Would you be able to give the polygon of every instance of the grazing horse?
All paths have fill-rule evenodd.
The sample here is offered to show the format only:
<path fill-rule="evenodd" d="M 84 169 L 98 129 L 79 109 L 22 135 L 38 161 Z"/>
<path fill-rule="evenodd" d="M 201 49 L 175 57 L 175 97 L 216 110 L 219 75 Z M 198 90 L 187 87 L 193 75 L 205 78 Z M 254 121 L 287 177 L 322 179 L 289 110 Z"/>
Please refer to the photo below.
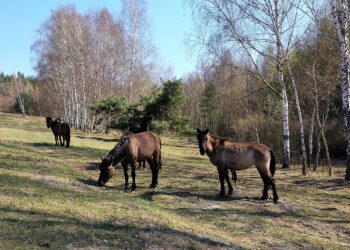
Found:
<path fill-rule="evenodd" d="M 52 128 L 51 129 L 55 137 L 55 145 L 57 146 L 59 145 L 64 146 L 64 144 L 66 144 L 66 148 L 69 148 L 70 144 L 70 127 L 68 123 L 61 123 L 60 117 L 54 120 L 50 117 L 46 117 L 46 123 L 48 128 Z"/>
<path fill-rule="evenodd" d="M 276 160 L 274 154 L 266 145 L 259 143 L 238 143 L 231 142 L 226 139 L 217 137 L 210 134 L 208 129 L 203 131 L 197 128 L 197 138 L 201 155 L 207 154 L 212 164 L 216 166 L 219 174 L 221 189 L 219 196 L 225 196 L 225 190 L 224 181 L 226 180 L 229 190 L 227 195 L 232 195 L 233 190 L 228 173 L 228 169 L 237 170 L 243 170 L 255 165 L 264 183 L 263 195 L 262 195 L 261 200 L 266 200 L 268 197 L 268 191 L 271 184 L 273 193 L 273 198 L 274 202 L 278 202 L 278 197 L 274 177 Z"/>
<path fill-rule="evenodd" d="M 135 191 L 136 187 L 135 179 L 136 177 L 136 162 L 142 160 L 147 160 L 152 170 L 152 181 L 149 188 L 155 188 L 158 183 L 158 173 L 161 166 L 161 142 L 159 136 L 153 132 L 149 131 L 137 134 L 126 133 L 117 144 L 102 161 L 100 165 L 100 175 L 97 184 L 100 186 L 104 186 L 114 173 L 114 166 L 121 162 L 124 171 L 125 183 L 125 192 L 129 190 L 128 175 L 128 164 L 131 164 L 131 174 L 133 179 L 132 184 L 131 191 Z"/>

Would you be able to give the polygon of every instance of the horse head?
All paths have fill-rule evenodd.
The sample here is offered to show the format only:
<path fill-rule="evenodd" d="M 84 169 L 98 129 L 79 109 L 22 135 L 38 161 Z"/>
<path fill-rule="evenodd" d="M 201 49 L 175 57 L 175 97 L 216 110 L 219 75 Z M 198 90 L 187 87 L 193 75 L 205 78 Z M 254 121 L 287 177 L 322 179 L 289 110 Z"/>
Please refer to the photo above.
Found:
<path fill-rule="evenodd" d="M 46 120 L 47 128 L 50 128 L 51 126 L 52 121 L 53 121 L 51 117 L 46 117 Z"/>
<path fill-rule="evenodd" d="M 104 186 L 113 175 L 114 173 L 114 167 L 112 166 L 113 158 L 111 154 L 110 154 L 104 158 L 101 157 L 100 170 L 100 175 L 97 184 L 99 186 Z"/>
<path fill-rule="evenodd" d="M 198 128 L 197 129 L 197 137 L 200 153 L 202 155 L 204 155 L 206 151 L 208 139 L 208 135 L 209 129 L 203 130 L 203 131 Z"/>

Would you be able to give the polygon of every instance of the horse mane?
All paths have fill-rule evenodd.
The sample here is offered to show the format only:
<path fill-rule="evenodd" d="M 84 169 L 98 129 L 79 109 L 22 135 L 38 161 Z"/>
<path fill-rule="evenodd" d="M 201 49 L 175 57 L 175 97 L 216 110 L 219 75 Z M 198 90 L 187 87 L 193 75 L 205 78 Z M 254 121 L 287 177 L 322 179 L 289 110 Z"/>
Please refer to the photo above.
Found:
<path fill-rule="evenodd" d="M 226 142 L 230 142 L 227 138 L 219 137 L 220 136 L 215 136 L 210 134 L 210 136 L 216 141 L 214 142 L 220 146 L 224 146 Z"/>

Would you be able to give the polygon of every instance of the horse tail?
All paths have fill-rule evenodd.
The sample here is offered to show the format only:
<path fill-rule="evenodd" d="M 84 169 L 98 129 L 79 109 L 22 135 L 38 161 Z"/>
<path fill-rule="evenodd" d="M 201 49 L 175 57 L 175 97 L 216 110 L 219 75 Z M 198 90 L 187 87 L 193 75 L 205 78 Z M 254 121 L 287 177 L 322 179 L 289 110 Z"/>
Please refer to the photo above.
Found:
<path fill-rule="evenodd" d="M 161 140 L 158 136 L 160 145 L 159 159 L 159 169 L 163 168 L 162 167 L 161 154 L 161 145 L 162 147 L 161 143 Z"/>
<path fill-rule="evenodd" d="M 71 140 L 70 132 L 70 128 L 69 124 L 66 124 L 67 131 L 66 132 L 66 148 L 69 148 L 70 144 L 70 138 Z"/>
<path fill-rule="evenodd" d="M 270 162 L 270 166 L 269 168 L 272 175 L 273 177 L 275 173 L 276 161 L 276 159 L 274 154 L 272 150 L 268 151 L 270 152 L 271 159 Z"/>

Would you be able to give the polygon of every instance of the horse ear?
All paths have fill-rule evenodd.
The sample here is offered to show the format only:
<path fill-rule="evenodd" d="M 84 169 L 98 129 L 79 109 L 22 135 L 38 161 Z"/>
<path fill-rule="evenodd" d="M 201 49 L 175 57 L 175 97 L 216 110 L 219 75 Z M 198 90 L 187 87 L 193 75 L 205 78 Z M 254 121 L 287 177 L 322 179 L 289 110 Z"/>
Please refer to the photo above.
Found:
<path fill-rule="evenodd" d="M 100 157 L 103 162 L 103 158 L 101 154 Z"/>
<path fill-rule="evenodd" d="M 202 131 L 198 128 L 197 129 L 197 133 L 200 134 L 201 134 Z"/>
<path fill-rule="evenodd" d="M 209 130 L 208 128 L 204 131 L 203 131 L 205 135 L 208 134 Z"/>

